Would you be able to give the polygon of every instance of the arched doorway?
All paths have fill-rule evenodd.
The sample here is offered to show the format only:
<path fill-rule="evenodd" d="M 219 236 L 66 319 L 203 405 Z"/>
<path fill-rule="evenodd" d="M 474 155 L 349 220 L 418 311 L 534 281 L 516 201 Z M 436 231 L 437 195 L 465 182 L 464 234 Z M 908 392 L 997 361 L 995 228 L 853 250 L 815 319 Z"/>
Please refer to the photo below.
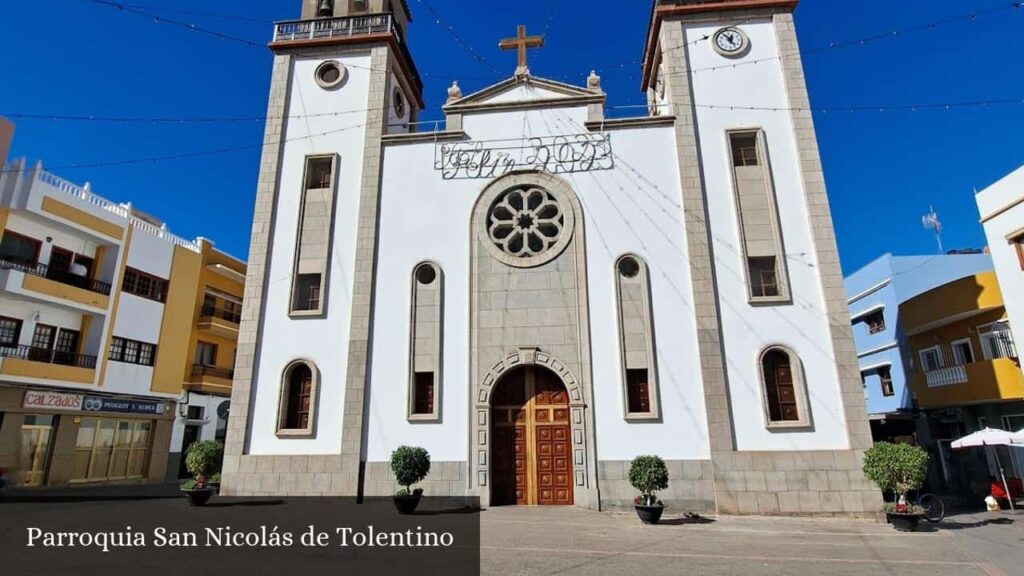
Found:
<path fill-rule="evenodd" d="M 526 366 L 511 371 L 502 377 L 491 397 L 492 449 L 492 505 L 573 505 L 573 474 L 569 398 L 566 389 L 556 374 L 538 366 Z"/>

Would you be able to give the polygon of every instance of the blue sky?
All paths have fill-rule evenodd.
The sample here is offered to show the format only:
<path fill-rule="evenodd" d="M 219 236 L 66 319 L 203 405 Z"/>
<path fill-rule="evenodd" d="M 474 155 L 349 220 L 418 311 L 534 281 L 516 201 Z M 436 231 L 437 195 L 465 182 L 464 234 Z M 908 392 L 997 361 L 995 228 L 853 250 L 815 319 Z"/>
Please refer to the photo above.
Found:
<path fill-rule="evenodd" d="M 934 254 L 935 239 L 921 227 L 920 218 L 933 204 L 945 226 L 943 239 L 947 248 L 985 246 L 972 194 L 1024 163 L 1024 73 L 1024 8 L 1010 9 L 1011 1 L 925 0 L 804 0 L 795 13 L 802 50 L 815 51 L 804 58 L 812 105 L 822 108 L 1018 99 L 1018 104 L 938 110 L 816 113 L 816 122 L 844 269 L 847 274 L 883 253 Z M 260 43 L 256 48 L 220 39 L 83 0 L 11 1 L 5 7 L 5 20 L 21 24 L 5 27 L 0 49 L 0 114 L 44 114 L 137 117 L 256 117 L 264 115 L 272 56 L 261 44 L 270 38 L 272 21 L 297 18 L 301 0 L 119 0 L 141 9 Z M 530 57 L 533 74 L 583 84 L 588 71 L 597 68 L 612 105 L 643 104 L 638 68 L 650 9 L 648 0 L 538 0 L 469 2 L 450 0 L 408 0 L 415 18 L 410 30 L 410 48 L 425 81 L 426 119 L 437 119 L 447 86 L 457 78 L 467 93 L 499 80 L 494 70 L 513 72 L 515 54 L 497 51 L 497 40 L 513 34 L 517 23 L 527 24 L 531 33 L 547 32 L 547 47 Z M 233 255 L 246 256 L 260 150 L 253 147 L 229 153 L 139 164 L 53 170 L 73 182 L 91 182 L 95 192 L 118 201 L 130 201 L 167 221 L 172 230 L 186 237 L 207 236 Z M 79 122 L 19 119 L 13 152 L 52 167 L 187 154 L 257 144 L 262 139 L 261 121 L 197 124 Z M 952 18 L 994 7 L 1008 7 L 994 13 L 848 47 L 818 50 L 829 45 Z M 428 5 L 486 62 L 480 62 L 436 22 Z M 191 10 L 230 18 L 175 13 Z"/>

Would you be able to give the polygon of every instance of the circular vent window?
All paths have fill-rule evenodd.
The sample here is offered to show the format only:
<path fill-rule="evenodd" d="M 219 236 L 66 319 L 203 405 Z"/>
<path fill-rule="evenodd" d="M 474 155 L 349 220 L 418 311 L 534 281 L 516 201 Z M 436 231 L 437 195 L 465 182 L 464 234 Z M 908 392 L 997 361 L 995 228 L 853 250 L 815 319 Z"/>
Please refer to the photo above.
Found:
<path fill-rule="evenodd" d="M 322 63 L 318 67 L 315 73 L 316 82 L 321 87 L 325 89 L 331 89 L 336 87 L 343 83 L 347 76 L 347 69 L 339 62 L 331 60 Z"/>

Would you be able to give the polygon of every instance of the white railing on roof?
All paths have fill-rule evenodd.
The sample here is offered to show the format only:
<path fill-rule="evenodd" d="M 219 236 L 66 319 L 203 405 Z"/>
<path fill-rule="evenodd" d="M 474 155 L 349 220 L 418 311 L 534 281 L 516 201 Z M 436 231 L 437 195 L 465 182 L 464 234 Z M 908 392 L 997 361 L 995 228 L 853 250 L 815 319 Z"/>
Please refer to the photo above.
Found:
<path fill-rule="evenodd" d="M 143 230 L 159 238 L 161 238 L 171 243 L 191 250 L 201 254 L 201 246 L 194 242 L 185 239 L 172 233 L 161 227 L 158 227 L 135 216 L 130 216 L 129 218 L 135 228 Z"/>
<path fill-rule="evenodd" d="M 93 194 L 86 189 L 71 183 L 55 175 L 43 170 L 37 170 L 37 177 L 40 181 L 98 207 L 114 213 L 123 218 L 128 218 L 129 216 L 127 209 L 120 205 Z"/>
<path fill-rule="evenodd" d="M 156 226 L 131 214 L 130 206 L 116 203 L 91 193 L 87 188 L 78 186 L 42 169 L 36 169 L 36 178 L 42 182 L 66 193 L 130 221 L 134 227 L 138 228 L 178 246 L 184 247 L 197 253 L 202 253 L 201 246 L 195 242 L 183 238 L 172 233 L 161 227 Z"/>
<path fill-rule="evenodd" d="M 387 33 L 392 32 L 399 35 L 398 27 L 394 26 L 390 13 L 368 15 L 321 18 L 306 20 L 275 22 L 274 42 L 289 42 L 330 38 L 357 36 L 378 33 Z"/>

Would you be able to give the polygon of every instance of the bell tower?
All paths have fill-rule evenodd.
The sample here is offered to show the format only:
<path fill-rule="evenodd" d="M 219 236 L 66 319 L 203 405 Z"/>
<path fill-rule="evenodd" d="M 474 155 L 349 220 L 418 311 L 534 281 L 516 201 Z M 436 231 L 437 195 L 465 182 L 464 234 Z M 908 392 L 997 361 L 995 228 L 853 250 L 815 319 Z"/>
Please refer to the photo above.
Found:
<path fill-rule="evenodd" d="M 306 474 L 305 464 L 282 470 L 282 454 L 317 454 L 320 468 L 332 474 L 315 492 L 356 496 L 362 487 L 365 417 L 370 356 L 371 315 L 375 293 L 378 218 L 383 136 L 411 132 L 423 103 L 423 85 L 405 41 L 411 17 L 406 0 L 301 0 L 301 19 L 275 23 L 269 48 L 275 54 L 250 247 L 250 272 L 246 285 L 245 320 L 241 323 L 232 404 L 232 421 L 225 446 L 224 487 L 233 496 L 267 491 L 256 470 Z M 310 374 L 303 393 L 313 407 L 300 419 L 282 418 L 282 403 L 293 393 L 290 373 Z M 277 363 L 277 351 L 298 359 L 306 373 Z M 314 492 L 311 486 L 274 487 L 292 493 Z M 304 340 L 323 343 L 293 350 L 289 347 Z"/>

